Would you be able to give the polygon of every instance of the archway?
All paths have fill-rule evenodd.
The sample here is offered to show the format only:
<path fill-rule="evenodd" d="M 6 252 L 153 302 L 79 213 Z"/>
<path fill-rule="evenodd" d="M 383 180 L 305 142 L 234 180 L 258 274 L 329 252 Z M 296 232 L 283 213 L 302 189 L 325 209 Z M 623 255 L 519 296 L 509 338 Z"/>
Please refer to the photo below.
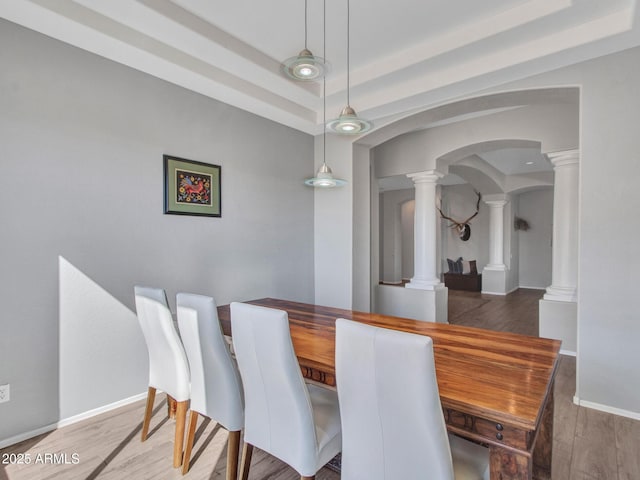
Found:
<path fill-rule="evenodd" d="M 387 183 L 405 177 L 404 188 L 412 188 L 406 182 L 406 173 L 443 170 L 442 175 L 455 174 L 461 178 L 475 176 L 473 183 L 483 182 L 481 189 L 491 193 L 499 192 L 513 195 L 552 185 L 553 172 L 535 172 L 529 175 L 505 175 L 503 179 L 489 170 L 476 158 L 496 150 L 536 147 L 543 153 L 575 147 L 578 141 L 578 88 L 566 88 L 511 92 L 464 100 L 432 109 L 398 121 L 356 142 L 354 152 L 360 149 L 359 158 L 368 158 L 375 180 L 368 191 L 371 218 L 370 227 L 371 246 L 369 267 L 366 271 L 367 278 L 376 283 L 381 278 L 376 275 L 380 258 L 380 246 L 375 240 L 379 226 L 379 197 L 380 192 L 386 192 Z M 363 298 L 368 298 L 368 308 L 377 310 L 375 286 L 367 297 L 362 290 L 354 298 L 354 308 L 363 308 Z M 355 266 L 352 278 L 355 292 L 357 283 L 364 278 Z M 354 259 L 362 253 L 354 251 Z M 361 265 L 361 262 L 354 261 L 354 265 Z M 359 181 L 354 175 L 354 183 Z M 357 207 L 354 216 L 359 214 Z"/>

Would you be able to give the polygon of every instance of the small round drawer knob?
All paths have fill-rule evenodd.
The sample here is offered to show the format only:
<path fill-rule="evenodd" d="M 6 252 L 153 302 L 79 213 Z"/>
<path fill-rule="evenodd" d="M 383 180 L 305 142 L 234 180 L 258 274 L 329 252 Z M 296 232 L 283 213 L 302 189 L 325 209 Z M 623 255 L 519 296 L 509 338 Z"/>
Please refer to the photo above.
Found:
<path fill-rule="evenodd" d="M 503 440 L 503 434 L 499 432 L 499 433 L 496 434 L 496 438 L 499 440 Z"/>
<path fill-rule="evenodd" d="M 498 431 L 502 431 L 503 429 L 504 428 L 502 424 L 498 423 L 496 424 L 496 428 Z"/>

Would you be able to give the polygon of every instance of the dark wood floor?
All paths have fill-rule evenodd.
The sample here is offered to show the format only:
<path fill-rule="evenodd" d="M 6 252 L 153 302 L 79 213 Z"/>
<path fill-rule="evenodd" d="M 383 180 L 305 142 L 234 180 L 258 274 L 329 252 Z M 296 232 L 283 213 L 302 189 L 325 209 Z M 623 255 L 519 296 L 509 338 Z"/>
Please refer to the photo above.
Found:
<path fill-rule="evenodd" d="M 539 332 L 538 315 L 538 303 L 545 291 L 529 289 L 520 289 L 506 296 L 488 295 L 477 292 L 458 291 L 449 289 L 448 318 L 449 323 L 453 324 L 478 327 L 491 330 L 512 332 L 525 335 L 538 336 Z"/>
<path fill-rule="evenodd" d="M 141 480 L 152 479 L 224 479 L 227 432 L 210 421 L 200 423 L 193 456 L 194 462 L 191 471 L 184 477 L 171 466 L 173 423 L 165 417 L 166 410 L 158 398 L 152 421 L 150 438 L 143 444 L 139 439 L 144 406 L 142 401 L 0 450 L 0 462 L 9 454 L 29 454 L 30 464 L 0 464 L 0 480 L 33 480 L 62 479 L 66 480 L 121 479 Z M 553 480 L 640 480 L 640 422 L 574 405 L 576 363 L 574 357 L 562 356 L 556 382 L 553 448 Z M 538 301 L 543 292 L 535 290 L 520 290 L 505 297 L 449 290 L 449 323 L 534 335 L 538 333 Z M 269 455 L 255 451 L 249 480 L 294 480 L 299 478 L 291 468 Z M 338 480 L 340 475 L 324 467 L 318 474 L 317 480 Z M 47 464 L 45 454 L 58 454 L 57 461 L 63 460 L 59 454 L 66 454 L 67 464 Z M 78 455 L 78 462 L 74 464 L 74 453 Z"/>

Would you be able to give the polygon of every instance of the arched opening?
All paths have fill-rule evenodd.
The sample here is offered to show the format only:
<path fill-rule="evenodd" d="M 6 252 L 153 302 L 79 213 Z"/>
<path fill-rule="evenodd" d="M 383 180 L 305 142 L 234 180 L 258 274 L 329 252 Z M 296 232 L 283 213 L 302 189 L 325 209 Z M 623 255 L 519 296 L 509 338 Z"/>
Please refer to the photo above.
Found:
<path fill-rule="evenodd" d="M 471 221 L 472 233 L 468 244 L 454 239 L 446 221 L 442 222 L 438 216 L 437 233 L 438 253 L 436 273 L 439 279 L 446 270 L 446 258 L 455 256 L 476 260 L 480 270 L 490 263 L 487 242 L 490 232 L 489 207 L 483 200 L 493 195 L 504 195 L 506 200 L 503 212 L 504 256 L 505 271 L 497 292 L 504 294 L 518 287 L 541 288 L 548 286 L 553 187 L 553 167 L 546 157 L 546 153 L 576 148 L 578 143 L 578 88 L 560 88 L 506 93 L 468 99 L 435 108 L 398 121 L 356 142 L 354 149 L 366 150 L 367 154 L 358 157 L 369 159 L 371 175 L 370 201 L 371 211 L 370 235 L 371 241 L 370 266 L 367 272 L 371 281 L 369 309 L 384 313 L 407 314 L 407 312 L 391 312 L 381 305 L 380 291 L 376 286 L 380 280 L 406 284 L 403 272 L 410 270 L 404 266 L 399 269 L 400 275 L 386 276 L 385 257 L 389 252 L 384 243 L 388 213 L 393 211 L 396 216 L 397 232 L 407 232 L 401 224 L 406 223 L 396 198 L 396 210 L 388 209 L 387 203 L 393 197 L 402 197 L 405 203 L 413 197 L 410 192 L 416 188 L 408 175 L 424 172 L 436 172 L 439 176 L 436 202 L 450 217 L 463 219 L 474 213 L 474 191 L 481 192 L 483 199 L 477 216 Z M 525 231 L 515 228 L 515 218 L 535 217 L 536 229 Z M 400 237 L 396 242 L 400 259 L 407 257 L 406 250 L 410 243 Z M 443 310 L 433 301 L 427 314 L 421 304 L 418 309 L 424 318 Z M 354 267 L 354 293 L 361 273 Z M 353 307 L 363 305 L 363 296 L 359 296 Z M 394 298 L 391 303 L 394 308 L 404 302 Z M 529 168 L 532 156 L 536 159 Z"/>

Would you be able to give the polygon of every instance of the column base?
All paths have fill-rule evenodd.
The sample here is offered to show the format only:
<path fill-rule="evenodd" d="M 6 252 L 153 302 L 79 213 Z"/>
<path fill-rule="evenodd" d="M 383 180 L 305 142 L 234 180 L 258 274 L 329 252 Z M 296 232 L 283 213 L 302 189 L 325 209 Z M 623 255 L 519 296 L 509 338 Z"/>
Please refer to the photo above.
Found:
<path fill-rule="evenodd" d="M 576 355 L 577 349 L 577 302 L 557 301 L 548 300 L 543 298 L 539 302 L 539 336 L 545 338 L 550 338 L 562 340 L 561 352 L 567 354 Z"/>
<path fill-rule="evenodd" d="M 506 267 L 503 265 L 501 266 L 506 268 L 492 268 L 488 265 L 483 269 L 482 276 L 483 274 L 482 283 L 482 293 L 497 295 L 505 295 L 508 293 L 507 288 L 507 272 Z M 501 267 L 498 264 L 497 267 Z"/>
<path fill-rule="evenodd" d="M 543 298 L 546 300 L 566 302 L 577 302 L 576 287 L 570 287 L 554 286 L 552 285 L 547 288 Z"/>
<path fill-rule="evenodd" d="M 401 317 L 424 321 L 443 323 L 448 323 L 448 313 L 447 309 L 448 299 L 448 290 L 442 283 L 441 286 L 431 289 L 414 289 L 388 285 L 377 285 L 376 290 L 375 312 L 381 314 Z"/>
<path fill-rule="evenodd" d="M 507 269 L 505 264 L 487 264 L 484 268 L 484 270 L 497 271 L 506 271 Z"/>
<path fill-rule="evenodd" d="M 411 281 L 405 284 L 405 288 L 424 290 L 434 290 L 444 288 L 444 284 L 438 279 L 428 280 L 421 280 L 411 279 Z"/>

